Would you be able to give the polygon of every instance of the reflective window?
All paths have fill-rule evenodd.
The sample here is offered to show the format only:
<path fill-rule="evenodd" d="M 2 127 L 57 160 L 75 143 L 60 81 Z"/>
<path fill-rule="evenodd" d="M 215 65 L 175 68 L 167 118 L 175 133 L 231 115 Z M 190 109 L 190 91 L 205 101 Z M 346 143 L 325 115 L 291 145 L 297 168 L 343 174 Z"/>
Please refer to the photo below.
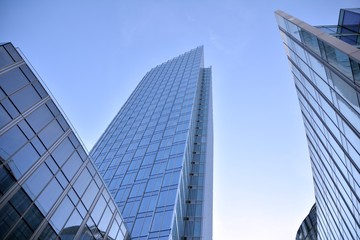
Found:
<path fill-rule="evenodd" d="M 53 175 L 45 164 L 41 164 L 37 170 L 28 178 L 23 187 L 27 189 L 27 193 L 34 199 L 42 190 L 50 180 Z"/>
<path fill-rule="evenodd" d="M 46 105 L 43 105 L 37 109 L 33 112 L 26 118 L 28 122 L 35 132 L 38 132 L 53 119 L 53 116 Z"/>
<path fill-rule="evenodd" d="M 77 152 L 74 152 L 67 162 L 66 162 L 62 168 L 63 171 L 68 180 L 71 180 L 72 178 L 79 169 L 82 163 L 82 161 L 80 157 Z"/>
<path fill-rule="evenodd" d="M 65 197 L 57 209 L 52 217 L 51 217 L 50 221 L 52 224 L 52 225 L 57 231 L 58 232 L 62 229 L 66 221 L 72 212 L 72 210 L 75 208 L 68 197 Z"/>
<path fill-rule="evenodd" d="M 22 88 L 28 84 L 29 84 L 29 81 L 28 80 L 21 71 L 21 70 L 17 68 L 5 73 L 0 75 L 0 85 L 7 95 L 11 95 L 12 94 L 16 91 Z"/>
<path fill-rule="evenodd" d="M 91 205 L 93 202 L 99 189 L 94 181 L 91 181 L 90 185 L 89 186 L 86 190 L 82 198 L 81 199 L 87 209 L 90 209 Z"/>
<path fill-rule="evenodd" d="M 68 138 L 65 138 L 57 148 L 52 152 L 52 156 L 59 166 L 62 166 L 65 161 L 67 160 L 74 150 L 74 149 Z"/>
<path fill-rule="evenodd" d="M 5 160 L 23 145 L 26 143 L 27 139 L 17 126 L 15 126 L 1 136 L 0 137 L 0 147 L 2 151 L 0 153 Z"/>
<path fill-rule="evenodd" d="M 29 85 L 25 87 L 13 94 L 10 98 L 14 104 L 20 112 L 23 112 L 40 100 L 40 96 L 39 95 L 31 85 Z"/>
<path fill-rule="evenodd" d="M 14 171 L 14 175 L 18 178 L 24 174 L 35 162 L 39 157 L 39 155 L 34 148 L 30 143 L 28 143 L 15 154 L 12 158 L 11 165 L 13 165 L 14 166 L 13 171 Z"/>
<path fill-rule="evenodd" d="M 14 62 L 14 61 L 11 57 L 7 52 L 3 46 L 1 46 L 0 49 L 0 67 L 3 67 L 8 65 Z"/>
<path fill-rule="evenodd" d="M 46 214 L 51 208 L 60 195 L 63 190 L 58 182 L 54 177 L 52 180 L 45 189 L 36 201 L 37 202 L 40 209 L 43 213 L 44 214 Z"/>
<path fill-rule="evenodd" d="M 60 137 L 63 132 L 62 128 L 60 126 L 56 120 L 54 120 L 49 124 L 39 133 L 39 137 L 46 147 L 48 148 Z"/>

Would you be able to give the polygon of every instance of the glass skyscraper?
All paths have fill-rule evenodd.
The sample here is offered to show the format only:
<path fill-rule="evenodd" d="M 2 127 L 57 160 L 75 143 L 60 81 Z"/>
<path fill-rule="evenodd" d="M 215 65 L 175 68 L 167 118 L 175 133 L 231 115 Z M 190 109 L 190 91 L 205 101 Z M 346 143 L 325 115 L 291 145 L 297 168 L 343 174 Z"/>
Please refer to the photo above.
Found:
<path fill-rule="evenodd" d="M 121 212 L 132 239 L 212 239 L 212 205 L 213 149 L 212 101 L 211 86 L 211 68 L 204 68 L 203 57 L 203 47 L 198 47 L 151 69 L 144 77 L 110 124 L 90 153 L 103 178 L 115 200 L 117 205 Z"/>
<path fill-rule="evenodd" d="M 98 172 L 72 129 L 52 98 L 26 62 L 11 43 L 0 44 L 0 239 L 45 239 L 115 239 L 124 240 L 129 236 L 119 211 L 112 197 Z"/>
<path fill-rule="evenodd" d="M 316 204 L 314 204 L 306 218 L 305 218 L 300 226 L 296 235 L 296 240 L 317 240 L 317 229 L 316 208 Z"/>
<path fill-rule="evenodd" d="M 281 11 L 276 11 L 276 17 L 289 61 L 294 80 L 304 122 L 312 166 L 316 201 L 317 239 L 360 239 L 360 105 L 359 101 L 360 93 L 360 9 L 341 9 L 337 25 L 314 27 Z"/>

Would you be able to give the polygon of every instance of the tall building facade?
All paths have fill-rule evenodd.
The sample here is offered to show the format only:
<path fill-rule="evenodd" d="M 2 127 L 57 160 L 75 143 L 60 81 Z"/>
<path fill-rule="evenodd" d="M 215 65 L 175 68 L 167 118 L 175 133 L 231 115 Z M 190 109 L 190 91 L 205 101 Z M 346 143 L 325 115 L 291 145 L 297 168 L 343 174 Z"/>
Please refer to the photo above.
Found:
<path fill-rule="evenodd" d="M 317 221 L 316 208 L 316 204 L 314 204 L 306 218 L 304 219 L 297 232 L 296 236 L 296 240 L 317 240 Z"/>
<path fill-rule="evenodd" d="M 338 25 L 314 27 L 281 11 L 276 11 L 276 17 L 290 65 L 294 80 L 306 131 L 312 167 L 315 191 L 318 239 L 360 239 L 360 105 L 359 101 L 360 93 L 360 40 L 359 36 L 360 22 L 360 9 L 340 9 Z"/>
<path fill-rule="evenodd" d="M 212 239 L 212 205 L 213 149 L 212 102 L 211 87 L 211 68 L 203 68 L 203 47 L 198 47 L 151 69 L 144 77 L 91 151 L 91 155 L 121 212 L 132 239 Z"/>
<path fill-rule="evenodd" d="M 112 197 L 98 172 L 74 132 L 54 101 L 37 77 L 11 43 L 0 44 L 0 239 L 45 239 L 116 239 L 123 240 L 129 238 L 124 222 Z"/>

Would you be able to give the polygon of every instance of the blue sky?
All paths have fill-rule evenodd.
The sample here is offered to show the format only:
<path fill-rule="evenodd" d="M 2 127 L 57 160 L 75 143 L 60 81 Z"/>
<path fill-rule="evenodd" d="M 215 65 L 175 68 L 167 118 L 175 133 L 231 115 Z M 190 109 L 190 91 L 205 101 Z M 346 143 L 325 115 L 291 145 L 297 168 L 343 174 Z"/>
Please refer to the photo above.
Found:
<path fill-rule="evenodd" d="M 0 4 L 0 42 L 11 42 L 21 49 L 58 101 L 89 150 L 94 144 L 142 78 L 152 67 L 200 45 L 205 45 L 205 66 L 213 66 L 213 91 L 215 135 L 214 228 L 214 239 L 294 239 L 297 229 L 314 202 L 311 170 L 303 125 L 295 90 L 273 12 L 280 9 L 313 25 L 337 24 L 339 8 L 359 6 L 359 0 L 313 0 L 191 1 L 150 0 L 98 1 L 38 1 L 2 0 Z"/>

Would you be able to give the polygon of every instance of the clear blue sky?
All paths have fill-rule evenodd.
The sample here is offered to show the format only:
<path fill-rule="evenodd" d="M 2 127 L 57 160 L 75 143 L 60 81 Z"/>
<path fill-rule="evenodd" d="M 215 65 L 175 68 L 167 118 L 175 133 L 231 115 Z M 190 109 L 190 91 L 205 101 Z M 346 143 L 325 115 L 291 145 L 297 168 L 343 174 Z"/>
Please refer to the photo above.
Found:
<path fill-rule="evenodd" d="M 192 0 L 172 1 L 168 0 L 80 1 L 38 1 L 2 0 L 0 4 L 0 42 L 11 42 L 22 50 L 54 95 L 89 150 L 94 144 L 144 75 L 151 68 L 199 45 L 205 45 L 205 66 L 212 65 L 215 137 L 214 222 L 214 239 L 260 239 L 277 240 L 294 239 L 297 229 L 314 202 L 312 178 L 305 135 L 295 90 L 273 12 L 280 9 L 313 25 L 337 24 L 339 8 L 359 6 L 359 0 L 302 0 L 196 1 Z"/>

